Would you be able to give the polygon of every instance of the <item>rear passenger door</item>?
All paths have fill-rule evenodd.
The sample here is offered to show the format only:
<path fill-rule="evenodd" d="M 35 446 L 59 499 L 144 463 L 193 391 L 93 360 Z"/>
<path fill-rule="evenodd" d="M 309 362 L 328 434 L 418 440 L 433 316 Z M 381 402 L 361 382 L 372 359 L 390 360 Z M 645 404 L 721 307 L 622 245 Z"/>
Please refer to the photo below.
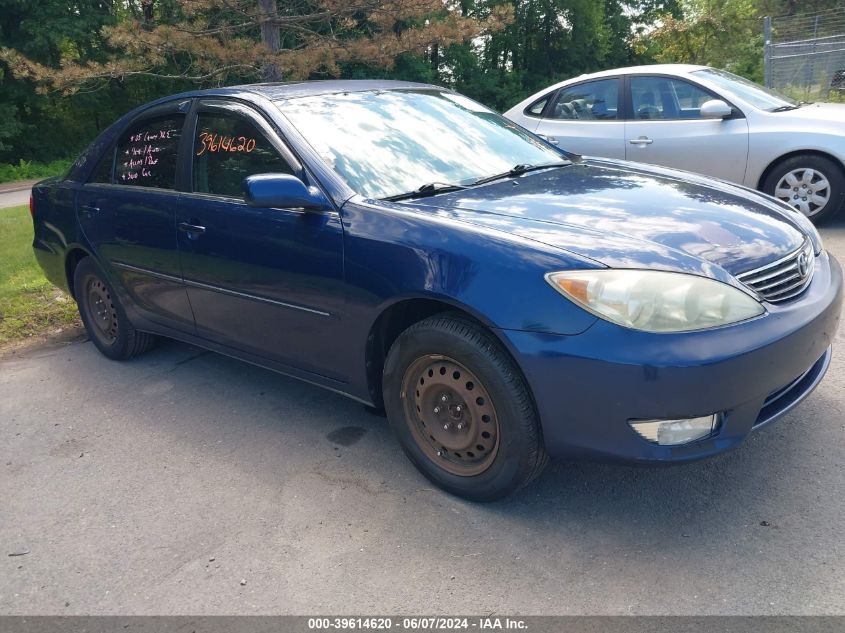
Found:
<path fill-rule="evenodd" d="M 142 113 L 124 128 L 114 145 L 106 151 L 90 177 L 77 193 L 77 214 L 84 234 L 95 251 L 108 276 L 129 298 L 123 304 L 148 320 L 187 331 L 193 331 L 193 317 L 181 276 L 175 226 L 175 217 L 179 196 L 177 189 L 177 167 L 182 135 L 191 101 L 183 100 L 152 108 Z"/>
<path fill-rule="evenodd" d="M 620 159 L 625 159 L 624 133 L 625 128 L 620 109 L 620 79 L 608 78 L 589 81 L 561 88 L 544 108 L 541 120 L 534 131 L 563 149 L 581 154 Z"/>
<path fill-rule="evenodd" d="M 338 338 L 344 335 L 338 324 L 346 300 L 343 279 L 343 234 L 339 214 L 333 210 L 314 213 L 300 209 L 248 207 L 241 184 L 247 176 L 263 173 L 286 173 L 309 179 L 303 168 L 268 121 L 252 107 L 237 102 L 218 99 L 200 100 L 191 128 L 190 189 L 180 201 L 177 222 L 183 274 L 200 336 L 242 351 L 314 373 L 342 380 L 337 361 Z"/>

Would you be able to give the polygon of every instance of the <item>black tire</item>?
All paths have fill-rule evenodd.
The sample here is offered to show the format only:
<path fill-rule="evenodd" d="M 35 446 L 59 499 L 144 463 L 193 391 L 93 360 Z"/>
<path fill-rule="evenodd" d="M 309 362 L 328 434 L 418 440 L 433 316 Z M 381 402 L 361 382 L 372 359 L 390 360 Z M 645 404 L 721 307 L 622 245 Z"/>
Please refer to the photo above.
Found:
<path fill-rule="evenodd" d="M 841 210 L 845 198 L 845 174 L 841 165 L 826 157 L 810 154 L 803 154 L 788 158 L 777 164 L 769 173 L 762 184 L 762 189 L 766 194 L 772 195 L 797 208 L 800 204 L 808 209 L 803 211 L 814 224 L 819 224 L 829 219 Z M 812 181 L 804 183 L 801 176 L 806 173 L 817 183 L 826 180 L 828 184 L 826 188 L 813 191 Z M 813 196 L 806 195 L 807 190 L 827 197 L 827 202 L 820 206 L 813 201 Z M 777 186 L 790 174 L 798 178 L 794 186 L 784 182 L 782 187 Z"/>
<path fill-rule="evenodd" d="M 156 337 L 148 333 L 138 331 L 130 322 L 111 285 L 94 260 L 90 257 L 85 257 L 78 264 L 74 272 L 74 293 L 82 320 L 89 337 L 102 354 L 113 360 L 127 360 L 149 350 L 156 343 Z"/>
<path fill-rule="evenodd" d="M 390 425 L 405 453 L 416 467 L 432 482 L 450 493 L 474 501 L 489 501 L 503 497 L 535 479 L 548 462 L 533 399 L 521 373 L 493 336 L 479 324 L 459 314 L 443 313 L 418 322 L 401 333 L 388 352 L 383 377 L 384 402 Z M 449 431 L 439 431 L 443 418 L 434 414 L 445 394 L 451 397 L 440 416 L 445 416 Z M 428 376 L 429 384 L 416 384 Z M 437 407 L 421 409 L 436 402 Z"/>

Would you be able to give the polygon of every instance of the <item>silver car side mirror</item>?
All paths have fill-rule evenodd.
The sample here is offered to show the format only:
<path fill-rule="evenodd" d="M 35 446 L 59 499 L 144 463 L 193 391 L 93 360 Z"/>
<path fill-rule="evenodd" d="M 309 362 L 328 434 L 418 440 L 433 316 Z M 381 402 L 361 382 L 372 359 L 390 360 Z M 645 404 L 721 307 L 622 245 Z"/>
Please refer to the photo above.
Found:
<path fill-rule="evenodd" d="M 718 99 L 713 99 L 707 101 L 700 106 L 700 117 L 708 119 L 724 119 L 732 115 L 733 111 L 731 107 L 725 101 Z"/>

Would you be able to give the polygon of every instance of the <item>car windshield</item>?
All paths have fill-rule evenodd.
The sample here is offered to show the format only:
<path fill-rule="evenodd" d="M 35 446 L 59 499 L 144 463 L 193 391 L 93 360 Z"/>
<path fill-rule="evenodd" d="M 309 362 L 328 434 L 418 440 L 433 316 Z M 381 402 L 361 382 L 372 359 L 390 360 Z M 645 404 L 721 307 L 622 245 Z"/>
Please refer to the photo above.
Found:
<path fill-rule="evenodd" d="M 792 109 L 799 106 L 798 102 L 775 91 L 728 72 L 716 69 L 708 68 L 695 71 L 691 74 L 700 75 L 756 108 L 769 111 Z"/>
<path fill-rule="evenodd" d="M 370 198 L 382 198 L 400 195 L 430 184 L 467 184 L 484 177 L 508 171 L 517 166 L 526 166 L 560 162 L 566 159 L 564 155 L 489 109 L 461 95 L 435 89 L 396 90 L 351 92 L 296 98 L 277 102 L 277 106 L 325 161 L 356 191 Z"/>

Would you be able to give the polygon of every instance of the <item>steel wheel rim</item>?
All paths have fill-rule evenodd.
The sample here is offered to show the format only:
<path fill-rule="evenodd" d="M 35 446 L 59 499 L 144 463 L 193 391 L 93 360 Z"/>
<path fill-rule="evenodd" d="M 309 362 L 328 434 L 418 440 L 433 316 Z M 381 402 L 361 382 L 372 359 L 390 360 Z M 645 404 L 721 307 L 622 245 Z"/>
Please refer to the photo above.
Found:
<path fill-rule="evenodd" d="M 428 355 L 419 358 L 408 367 L 403 378 L 401 396 L 404 404 L 406 421 L 417 444 L 429 459 L 451 474 L 462 476 L 474 476 L 486 471 L 495 459 L 499 447 L 500 431 L 494 405 L 486 388 L 474 373 L 453 359 L 440 355 Z"/>
<path fill-rule="evenodd" d="M 101 280 L 94 278 L 87 283 L 87 307 L 90 318 L 101 338 L 110 343 L 117 338 L 117 313 L 108 289 Z"/>
<path fill-rule="evenodd" d="M 809 168 L 799 168 L 789 172 L 782 177 L 776 186 L 774 195 L 792 206 L 808 217 L 813 217 L 822 211 L 827 206 L 831 196 L 829 179 L 820 171 Z"/>

